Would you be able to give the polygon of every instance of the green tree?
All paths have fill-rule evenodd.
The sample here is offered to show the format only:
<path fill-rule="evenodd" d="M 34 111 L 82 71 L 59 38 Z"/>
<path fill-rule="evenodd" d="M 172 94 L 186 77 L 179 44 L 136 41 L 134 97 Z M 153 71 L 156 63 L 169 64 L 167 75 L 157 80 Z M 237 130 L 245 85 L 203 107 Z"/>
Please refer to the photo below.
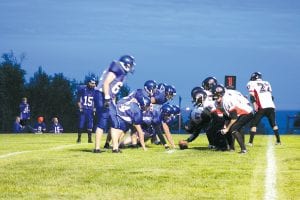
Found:
<path fill-rule="evenodd" d="M 49 116 L 52 118 L 56 116 L 57 117 L 59 118 L 61 123 L 64 127 L 64 131 L 67 132 L 73 132 L 76 130 L 77 124 L 77 110 L 75 98 L 74 99 L 72 88 L 72 84 L 68 79 L 64 77 L 62 73 L 58 73 L 60 74 L 55 74 L 53 78 L 51 78 L 50 86 L 49 89 L 48 94 L 49 92 L 48 107 L 50 108 L 47 114 Z"/>
<path fill-rule="evenodd" d="M 50 88 L 50 78 L 42 69 L 42 67 L 39 67 L 37 72 L 35 72 L 33 77 L 30 80 L 27 86 L 28 102 L 30 104 L 31 110 L 32 121 L 37 121 L 35 120 L 38 116 L 42 116 L 48 121 L 51 117 L 49 113 L 50 113 L 52 108 L 48 106 L 50 102 L 49 100 L 51 96 L 49 92 Z"/>
<path fill-rule="evenodd" d="M 24 53 L 18 61 L 14 54 L 11 50 L 11 52 L 3 54 L 1 58 L 4 60 L 0 65 L 0 105 L 1 103 L 0 110 L 0 131 L 10 132 L 12 128 L 12 124 L 15 118 L 15 116 L 19 115 L 19 104 L 24 93 L 25 89 L 25 71 L 21 69 L 21 64 L 24 57 Z"/>

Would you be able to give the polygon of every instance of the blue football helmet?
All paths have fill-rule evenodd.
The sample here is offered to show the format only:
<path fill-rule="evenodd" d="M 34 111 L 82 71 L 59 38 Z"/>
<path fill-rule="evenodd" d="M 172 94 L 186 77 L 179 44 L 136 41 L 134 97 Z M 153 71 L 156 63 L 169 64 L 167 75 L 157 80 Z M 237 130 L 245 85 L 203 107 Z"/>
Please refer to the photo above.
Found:
<path fill-rule="evenodd" d="M 176 96 L 176 90 L 174 86 L 168 85 L 166 86 L 165 87 L 165 94 L 167 99 L 170 100 L 175 96 Z"/>
<path fill-rule="evenodd" d="M 149 80 L 144 83 L 144 87 L 145 91 L 150 95 L 148 96 L 153 96 L 154 93 L 157 88 L 157 84 L 156 81 L 152 80 Z"/>
<path fill-rule="evenodd" d="M 258 79 L 262 79 L 262 74 L 259 72 L 255 72 L 251 74 L 250 81 L 254 81 Z"/>
<path fill-rule="evenodd" d="M 137 101 L 141 109 L 144 111 L 149 109 L 151 104 L 151 101 L 149 97 L 144 95 L 141 93 L 136 93 L 135 98 Z"/>
<path fill-rule="evenodd" d="M 202 87 L 206 90 L 207 90 L 211 91 L 213 87 L 217 85 L 218 83 L 217 79 L 214 77 L 207 77 L 207 78 L 203 80 L 202 85 Z"/>
<path fill-rule="evenodd" d="M 171 115 L 175 112 L 174 111 L 173 107 L 169 104 L 164 104 L 161 108 L 160 110 L 162 115 L 165 116 L 173 116 Z"/>
<path fill-rule="evenodd" d="M 90 88 L 94 88 L 96 85 L 96 78 L 93 76 L 88 79 L 88 84 L 86 85 Z"/>
<path fill-rule="evenodd" d="M 225 92 L 225 88 L 224 86 L 219 84 L 219 85 L 214 86 L 212 89 L 213 98 L 214 100 L 218 99 L 218 97 L 222 96 L 220 97 L 224 96 Z"/>
<path fill-rule="evenodd" d="M 159 83 L 157 87 L 158 90 L 161 91 L 165 91 L 166 84 L 164 83 Z"/>
<path fill-rule="evenodd" d="M 120 57 L 119 61 L 123 63 L 125 65 L 123 66 L 122 66 L 126 72 L 130 72 L 133 73 L 134 71 L 134 67 L 136 63 L 135 62 L 135 58 L 132 56 L 128 55 L 124 55 Z"/>
<path fill-rule="evenodd" d="M 180 110 L 179 106 L 175 105 L 172 105 L 173 111 L 173 115 L 175 115 L 175 116 L 180 114 Z"/>

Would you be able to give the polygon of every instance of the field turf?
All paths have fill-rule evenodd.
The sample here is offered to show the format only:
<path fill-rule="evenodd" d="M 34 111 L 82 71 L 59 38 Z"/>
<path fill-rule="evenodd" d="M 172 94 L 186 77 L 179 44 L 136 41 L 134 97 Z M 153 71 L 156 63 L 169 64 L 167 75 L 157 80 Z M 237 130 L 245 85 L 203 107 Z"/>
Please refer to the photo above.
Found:
<path fill-rule="evenodd" d="M 224 152 L 209 150 L 207 146 L 207 140 L 205 135 L 201 135 L 193 142 L 189 144 L 189 149 L 185 150 L 166 151 L 161 145 L 147 143 L 148 151 L 145 152 L 141 149 L 124 149 L 122 154 L 112 154 L 111 150 L 98 154 L 91 153 L 95 145 L 87 143 L 87 135 L 83 135 L 83 140 L 81 144 L 76 144 L 76 134 L 63 134 L 59 135 L 47 134 L 38 135 L 30 134 L 0 134 L 0 199 L 120 199 L 124 200 L 129 199 L 161 199 L 165 200 L 184 199 L 226 199 L 230 200 L 253 199 L 264 199 L 266 192 L 265 182 L 267 163 L 267 151 L 270 138 L 274 147 L 276 170 L 275 176 L 276 183 L 274 187 L 277 199 L 300 199 L 300 136 L 294 135 L 282 135 L 282 145 L 274 146 L 275 140 L 274 136 L 259 135 L 255 137 L 254 146 L 248 148 L 249 152 L 243 155 L 236 153 L 240 150 L 236 143 L 236 152 Z M 185 139 L 188 135 L 173 135 L 177 144 L 180 139 Z"/>

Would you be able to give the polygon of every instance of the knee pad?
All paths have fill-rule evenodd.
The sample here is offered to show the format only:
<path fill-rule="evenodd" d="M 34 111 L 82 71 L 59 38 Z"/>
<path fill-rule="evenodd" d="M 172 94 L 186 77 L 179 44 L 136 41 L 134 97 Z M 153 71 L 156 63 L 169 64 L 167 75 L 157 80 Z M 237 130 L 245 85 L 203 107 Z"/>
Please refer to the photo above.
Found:
<path fill-rule="evenodd" d="M 277 125 L 276 124 L 273 128 L 274 132 L 275 131 L 279 129 Z"/>

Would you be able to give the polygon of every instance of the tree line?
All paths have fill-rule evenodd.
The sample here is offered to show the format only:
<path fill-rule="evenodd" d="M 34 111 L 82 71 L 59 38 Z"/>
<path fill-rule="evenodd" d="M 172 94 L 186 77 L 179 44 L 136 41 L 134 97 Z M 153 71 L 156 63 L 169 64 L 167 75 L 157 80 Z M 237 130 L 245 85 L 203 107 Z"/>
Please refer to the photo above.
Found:
<path fill-rule="evenodd" d="M 22 97 L 27 97 L 30 105 L 31 113 L 31 124 L 35 122 L 38 116 L 44 116 L 46 124 L 50 124 L 52 117 L 58 117 L 63 125 L 65 132 L 74 132 L 77 128 L 76 90 L 79 83 L 74 80 L 70 80 L 61 73 L 57 73 L 50 77 L 40 66 L 27 83 L 25 79 L 26 71 L 21 66 L 24 56 L 17 59 L 12 51 L 1 55 L 2 61 L 0 65 L 0 132 L 11 132 L 13 123 L 16 117 L 20 115 L 19 106 Z"/>

